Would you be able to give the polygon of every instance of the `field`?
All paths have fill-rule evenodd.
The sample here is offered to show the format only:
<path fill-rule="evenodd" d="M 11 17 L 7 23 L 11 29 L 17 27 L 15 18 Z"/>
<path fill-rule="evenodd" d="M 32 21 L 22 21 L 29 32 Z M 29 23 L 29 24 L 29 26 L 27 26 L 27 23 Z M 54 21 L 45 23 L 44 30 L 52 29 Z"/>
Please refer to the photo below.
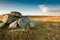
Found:
<path fill-rule="evenodd" d="M 9 26 L 7 25 L 6 25 L 2 28 L 0 28 L 0 40 L 60 40 L 60 16 L 52 16 L 54 17 L 50 16 L 24 16 L 27 17 L 32 21 L 38 22 L 38 23 L 34 28 L 30 28 L 29 25 L 26 25 L 26 31 L 22 31 L 20 30 L 12 32 L 8 32 L 11 31 L 7 28 L 5 28 Z"/>
<path fill-rule="evenodd" d="M 60 22 L 60 16 L 27 16 L 32 20 L 38 22 Z"/>
<path fill-rule="evenodd" d="M 27 24 L 26 27 L 27 25 L 26 31 L 23 31 L 19 30 L 15 32 L 9 32 L 9 29 L 3 28 L 4 29 L 0 29 L 0 40 L 60 40 L 60 22 L 39 22 L 38 25 L 37 25 L 33 28 L 28 28 Z"/>

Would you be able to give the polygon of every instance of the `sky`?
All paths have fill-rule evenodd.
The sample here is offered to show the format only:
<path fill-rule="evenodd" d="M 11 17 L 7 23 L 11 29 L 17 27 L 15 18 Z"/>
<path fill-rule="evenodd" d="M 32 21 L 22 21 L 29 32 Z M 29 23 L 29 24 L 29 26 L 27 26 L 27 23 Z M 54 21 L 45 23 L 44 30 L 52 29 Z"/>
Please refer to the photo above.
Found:
<path fill-rule="evenodd" d="M 0 14 L 10 13 L 12 11 L 16 11 L 22 13 L 22 15 L 45 15 L 56 16 L 60 16 L 60 0 L 0 0 Z"/>

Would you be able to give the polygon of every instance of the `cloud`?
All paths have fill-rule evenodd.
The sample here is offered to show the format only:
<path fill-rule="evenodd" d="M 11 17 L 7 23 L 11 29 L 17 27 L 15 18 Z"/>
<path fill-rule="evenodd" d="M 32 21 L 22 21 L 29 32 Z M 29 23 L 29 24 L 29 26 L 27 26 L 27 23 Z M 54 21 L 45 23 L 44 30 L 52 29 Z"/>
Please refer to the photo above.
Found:
<path fill-rule="evenodd" d="M 39 5 L 39 9 L 40 8 L 42 12 L 48 12 L 49 11 L 48 7 L 47 7 L 44 5 Z"/>
<path fill-rule="evenodd" d="M 56 15 L 60 16 L 60 6 L 58 7 L 51 7 L 43 5 L 39 5 L 39 7 L 43 14 L 44 12 L 47 16 L 47 14 L 50 15 Z"/>

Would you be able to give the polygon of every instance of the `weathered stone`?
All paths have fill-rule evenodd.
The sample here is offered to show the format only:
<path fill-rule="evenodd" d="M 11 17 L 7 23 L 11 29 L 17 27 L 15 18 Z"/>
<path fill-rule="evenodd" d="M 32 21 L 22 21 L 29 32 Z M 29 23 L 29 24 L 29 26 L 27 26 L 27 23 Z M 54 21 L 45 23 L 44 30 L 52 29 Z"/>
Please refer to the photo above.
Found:
<path fill-rule="evenodd" d="M 11 23 L 21 17 L 21 13 L 13 11 L 9 14 L 5 14 L 3 15 L 2 16 L 0 20 L 1 21 L 4 23 Z"/>
<path fill-rule="evenodd" d="M 22 29 L 23 28 L 27 25 L 25 24 L 30 25 L 27 27 L 34 27 L 38 24 L 35 22 L 33 22 L 29 19 L 25 17 L 23 17 L 19 19 L 18 23 L 19 27 L 20 25 Z"/>
<path fill-rule="evenodd" d="M 17 20 L 13 22 L 9 25 L 9 29 L 10 28 L 12 29 L 17 28 Z"/>
<path fill-rule="evenodd" d="M 20 28 L 24 28 L 26 24 L 30 23 L 30 20 L 28 18 L 24 17 L 20 18 L 18 21 L 18 25 L 22 27 Z"/>
<path fill-rule="evenodd" d="M 13 10 L 10 14 L 10 15 L 18 17 L 21 17 L 21 13 L 14 11 Z"/>
<path fill-rule="evenodd" d="M 2 21 L 3 19 L 3 23 L 6 23 L 9 17 L 9 15 L 7 13 L 5 16 L 4 14 Z"/>
<path fill-rule="evenodd" d="M 4 14 L 2 21 L 3 19 L 3 23 L 11 23 L 17 19 L 18 19 L 18 18 L 8 14 L 6 14 L 5 16 Z"/>

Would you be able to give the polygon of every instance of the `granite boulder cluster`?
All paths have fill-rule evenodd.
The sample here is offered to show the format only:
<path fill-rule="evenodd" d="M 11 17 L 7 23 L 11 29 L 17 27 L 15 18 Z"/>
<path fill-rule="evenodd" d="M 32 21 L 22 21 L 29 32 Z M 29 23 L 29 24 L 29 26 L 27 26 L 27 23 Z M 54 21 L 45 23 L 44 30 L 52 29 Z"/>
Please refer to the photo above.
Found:
<path fill-rule="evenodd" d="M 2 19 L 0 21 L 2 21 L 2 23 L 0 23 L 0 28 L 5 27 L 3 26 L 7 24 L 9 29 L 15 29 L 20 28 L 21 29 L 25 29 L 26 25 L 30 25 L 27 27 L 31 27 L 32 28 L 36 26 L 37 24 L 37 23 L 32 21 L 27 17 L 22 16 L 20 12 L 13 11 L 7 14 L 4 14 Z"/>

